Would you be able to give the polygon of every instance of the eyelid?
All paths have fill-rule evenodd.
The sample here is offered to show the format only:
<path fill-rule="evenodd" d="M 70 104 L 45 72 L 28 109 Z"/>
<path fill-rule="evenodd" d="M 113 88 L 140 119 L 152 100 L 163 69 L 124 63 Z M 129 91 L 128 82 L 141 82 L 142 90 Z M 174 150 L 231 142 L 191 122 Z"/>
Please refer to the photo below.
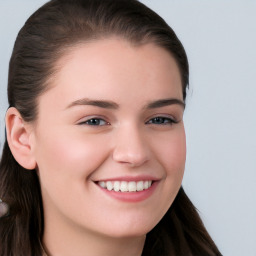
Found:
<path fill-rule="evenodd" d="M 90 115 L 92 116 L 88 116 L 80 119 L 79 120 L 77 123 L 77 125 L 82 125 L 95 126 L 99 126 L 110 125 L 110 124 L 106 119 L 106 118 L 101 116 L 95 115 Z M 100 120 L 105 122 L 105 124 L 101 125 L 91 125 L 86 122 L 89 122 L 90 120 L 94 120 L 92 119 L 96 120 Z"/>
<path fill-rule="evenodd" d="M 174 117 L 169 115 L 163 114 L 157 114 L 159 115 L 155 115 L 149 118 L 145 123 L 146 124 L 161 125 L 171 124 L 175 124 L 179 122 L 179 120 L 178 120 Z M 160 124 L 148 123 L 154 119 L 156 118 L 161 118 L 166 119 L 170 121 L 169 123 L 164 123 Z"/>

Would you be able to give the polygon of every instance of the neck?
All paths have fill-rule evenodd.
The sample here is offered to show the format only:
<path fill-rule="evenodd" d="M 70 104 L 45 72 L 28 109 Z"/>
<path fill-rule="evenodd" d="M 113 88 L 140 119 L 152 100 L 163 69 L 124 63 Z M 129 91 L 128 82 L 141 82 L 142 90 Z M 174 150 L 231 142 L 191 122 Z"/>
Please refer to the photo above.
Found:
<path fill-rule="evenodd" d="M 50 221 L 48 226 L 47 219 L 45 222 L 45 229 L 42 243 L 45 251 L 44 256 L 59 256 L 57 255 L 68 256 L 72 255 L 81 256 L 89 255 L 92 256 L 100 256 L 104 255 L 108 256 L 140 256 L 142 252 L 145 241 L 146 236 L 133 237 L 117 238 L 110 237 L 100 234 L 83 230 L 65 225 L 57 225 L 56 221 Z"/>

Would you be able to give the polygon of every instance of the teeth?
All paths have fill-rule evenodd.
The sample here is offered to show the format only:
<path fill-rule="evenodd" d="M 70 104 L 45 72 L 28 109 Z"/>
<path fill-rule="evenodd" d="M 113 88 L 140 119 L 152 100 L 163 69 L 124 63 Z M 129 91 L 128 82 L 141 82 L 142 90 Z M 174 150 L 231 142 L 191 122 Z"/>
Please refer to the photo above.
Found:
<path fill-rule="evenodd" d="M 119 181 L 115 181 L 114 184 L 114 191 L 118 192 L 120 187 L 120 182 Z"/>
<path fill-rule="evenodd" d="M 143 187 L 144 182 L 143 181 L 139 181 L 138 183 L 137 181 L 136 187 L 137 191 L 142 191 L 144 186 Z"/>
<path fill-rule="evenodd" d="M 121 192 L 128 192 L 128 182 L 124 181 L 122 181 L 120 187 Z"/>
<path fill-rule="evenodd" d="M 128 191 L 131 192 L 136 192 L 136 182 L 132 181 L 134 182 L 128 182 Z"/>
<path fill-rule="evenodd" d="M 111 191 L 113 188 L 113 186 L 111 181 L 107 181 L 106 184 L 107 190 Z"/>
<path fill-rule="evenodd" d="M 147 189 L 152 186 L 152 181 L 137 181 L 139 182 L 131 181 L 130 182 L 124 181 L 111 181 L 103 182 L 105 181 L 101 181 L 97 183 L 99 186 L 106 189 L 110 191 L 113 190 L 116 192 L 131 192 L 142 191 Z"/>
<path fill-rule="evenodd" d="M 149 186 L 149 181 L 145 181 L 144 183 L 144 187 L 146 190 Z"/>
<path fill-rule="evenodd" d="M 103 181 L 101 181 L 98 183 L 100 187 L 105 188 L 106 188 L 105 182 Z"/>

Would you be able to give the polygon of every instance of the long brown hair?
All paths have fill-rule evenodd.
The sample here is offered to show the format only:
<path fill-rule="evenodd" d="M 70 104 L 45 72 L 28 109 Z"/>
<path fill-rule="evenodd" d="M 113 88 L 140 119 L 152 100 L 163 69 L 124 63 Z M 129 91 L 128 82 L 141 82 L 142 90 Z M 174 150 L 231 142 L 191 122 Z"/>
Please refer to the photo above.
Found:
<path fill-rule="evenodd" d="M 167 50 L 175 59 L 180 71 L 182 82 L 183 99 L 186 100 L 186 92 L 189 81 L 189 71 L 187 58 L 184 48 L 174 32 L 161 17 L 138 1 L 134 0 L 52 0 L 44 5 L 29 18 L 17 36 L 9 66 L 8 93 L 9 106 L 17 108 L 25 122 L 31 122 L 37 119 L 37 100 L 50 86 L 51 79 L 57 71 L 56 62 L 69 48 L 77 44 L 114 36 L 122 38 L 134 45 L 140 45 L 148 43 L 153 43 Z M 43 254 L 40 244 L 44 229 L 44 220 L 40 184 L 35 170 L 27 170 L 20 166 L 15 160 L 6 141 L 5 142 L 0 167 L 0 196 L 10 207 L 9 215 L 0 219 L 0 256 L 39 256 Z M 190 255 L 221 255 L 205 228 L 195 208 L 181 187 L 175 201 L 162 219 L 153 230 L 147 234 L 143 255 L 147 256 L 154 255 L 171 255 L 175 256 Z"/>

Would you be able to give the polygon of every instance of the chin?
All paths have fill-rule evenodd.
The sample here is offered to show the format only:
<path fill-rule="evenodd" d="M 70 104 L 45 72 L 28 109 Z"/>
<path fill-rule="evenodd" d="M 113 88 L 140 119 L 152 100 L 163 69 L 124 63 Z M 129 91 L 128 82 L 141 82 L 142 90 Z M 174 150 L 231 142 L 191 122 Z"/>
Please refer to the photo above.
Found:
<path fill-rule="evenodd" d="M 139 224 L 136 220 L 134 223 L 132 223 L 125 225 L 123 224 L 122 226 L 119 222 L 116 226 L 117 227 L 112 226 L 111 231 L 112 232 L 108 232 L 108 236 L 110 236 L 114 238 L 126 238 L 139 237 L 144 236 L 154 228 L 157 223 L 152 221 L 147 223 L 144 222 L 146 221 L 141 221 Z"/>

